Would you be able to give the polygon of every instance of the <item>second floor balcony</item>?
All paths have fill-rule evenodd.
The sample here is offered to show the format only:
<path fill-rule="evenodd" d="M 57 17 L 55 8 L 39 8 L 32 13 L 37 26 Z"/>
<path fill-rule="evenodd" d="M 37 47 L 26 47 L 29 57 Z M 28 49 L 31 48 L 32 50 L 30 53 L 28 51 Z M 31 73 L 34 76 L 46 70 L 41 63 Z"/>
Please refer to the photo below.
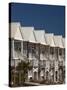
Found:
<path fill-rule="evenodd" d="M 65 58 L 61 55 L 58 56 L 59 61 L 63 61 L 64 59 Z"/>
<path fill-rule="evenodd" d="M 57 56 L 54 54 L 50 54 L 49 57 L 50 60 L 57 60 Z"/>
<path fill-rule="evenodd" d="M 43 53 L 45 54 L 41 53 L 40 54 L 40 60 L 47 60 L 48 58 L 48 54 L 46 53 L 47 54 Z"/>
<path fill-rule="evenodd" d="M 38 67 L 39 61 L 36 59 L 34 59 L 33 62 L 33 67 Z"/>

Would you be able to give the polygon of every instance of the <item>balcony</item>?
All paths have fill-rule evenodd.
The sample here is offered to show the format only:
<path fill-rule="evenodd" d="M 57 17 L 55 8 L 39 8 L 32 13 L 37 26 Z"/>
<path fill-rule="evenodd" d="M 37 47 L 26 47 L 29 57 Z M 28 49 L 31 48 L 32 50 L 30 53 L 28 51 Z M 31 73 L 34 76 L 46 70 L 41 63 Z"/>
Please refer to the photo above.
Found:
<path fill-rule="evenodd" d="M 45 69 L 47 71 L 49 71 L 50 67 L 50 61 L 47 60 L 46 62 Z"/>
<path fill-rule="evenodd" d="M 29 62 L 30 64 L 28 65 L 33 66 L 33 60 L 30 60 Z"/>
<path fill-rule="evenodd" d="M 36 55 L 34 53 L 32 56 L 33 61 L 34 60 L 36 59 Z"/>
<path fill-rule="evenodd" d="M 49 56 L 47 52 L 45 53 L 40 53 L 40 60 L 48 60 Z"/>
<path fill-rule="evenodd" d="M 44 54 L 43 57 L 44 60 L 48 60 L 49 57 L 48 54 Z"/>
<path fill-rule="evenodd" d="M 43 54 L 41 52 L 40 56 L 40 60 L 43 60 L 44 58 Z"/>
<path fill-rule="evenodd" d="M 55 54 L 52 55 L 51 53 L 49 56 L 50 61 L 51 60 L 56 60 L 57 58 Z"/>
<path fill-rule="evenodd" d="M 33 61 L 33 67 L 38 67 L 38 61 L 39 60 L 35 59 Z"/>
<path fill-rule="evenodd" d="M 62 55 L 59 55 L 59 61 L 63 61 L 64 59 Z"/>
<path fill-rule="evenodd" d="M 33 54 L 29 53 L 29 58 L 28 56 L 29 60 L 32 60 L 32 55 Z"/>

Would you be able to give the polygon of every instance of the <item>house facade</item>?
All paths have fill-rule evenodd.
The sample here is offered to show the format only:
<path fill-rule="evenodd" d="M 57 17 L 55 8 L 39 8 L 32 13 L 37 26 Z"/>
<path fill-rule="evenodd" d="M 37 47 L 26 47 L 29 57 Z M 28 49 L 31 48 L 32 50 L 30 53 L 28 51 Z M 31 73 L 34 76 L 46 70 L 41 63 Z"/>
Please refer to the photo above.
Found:
<path fill-rule="evenodd" d="M 22 83 L 23 74 L 22 76 L 23 71 L 22 69 L 18 72 L 16 68 L 20 62 L 21 63 L 22 61 L 27 62 L 27 61 L 29 62 L 31 67 L 32 67 L 31 69 L 27 70 L 27 74 L 26 79 L 25 81 L 30 82 L 36 82 L 34 83 L 39 82 L 37 83 L 43 82 L 45 84 L 57 84 L 64 83 L 65 81 L 65 38 L 60 35 L 55 35 L 52 33 L 48 33 L 44 32 L 47 30 L 35 30 L 35 28 L 33 27 L 27 27 L 21 26 L 19 22 L 13 22 L 11 23 L 10 24 L 9 37 L 10 49 L 10 53 L 11 51 L 9 58 L 10 56 L 10 61 L 9 66 L 11 67 L 10 71 L 11 77 L 11 84 L 18 83 Z"/>

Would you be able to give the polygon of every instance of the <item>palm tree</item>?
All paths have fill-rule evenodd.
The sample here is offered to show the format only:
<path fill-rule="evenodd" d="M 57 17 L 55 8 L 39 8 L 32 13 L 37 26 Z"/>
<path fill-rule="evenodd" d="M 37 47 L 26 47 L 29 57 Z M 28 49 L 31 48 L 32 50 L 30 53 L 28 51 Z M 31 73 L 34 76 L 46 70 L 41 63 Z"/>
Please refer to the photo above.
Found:
<path fill-rule="evenodd" d="M 28 70 L 33 68 L 32 67 L 31 65 L 30 67 L 30 62 L 29 61 L 25 62 L 26 61 L 20 61 L 22 62 L 18 63 L 18 67 L 17 65 L 16 70 L 18 71 L 19 75 L 19 85 L 23 85 L 25 81 L 27 78 L 28 74 Z"/>

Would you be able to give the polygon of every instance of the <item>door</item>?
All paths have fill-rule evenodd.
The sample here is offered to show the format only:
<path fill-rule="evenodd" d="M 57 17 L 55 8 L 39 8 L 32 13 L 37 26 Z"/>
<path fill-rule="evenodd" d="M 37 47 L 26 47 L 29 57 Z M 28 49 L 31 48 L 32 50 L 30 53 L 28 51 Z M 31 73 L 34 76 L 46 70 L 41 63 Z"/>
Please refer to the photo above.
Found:
<path fill-rule="evenodd" d="M 34 79 L 36 82 L 37 78 L 37 72 L 34 72 Z"/>

